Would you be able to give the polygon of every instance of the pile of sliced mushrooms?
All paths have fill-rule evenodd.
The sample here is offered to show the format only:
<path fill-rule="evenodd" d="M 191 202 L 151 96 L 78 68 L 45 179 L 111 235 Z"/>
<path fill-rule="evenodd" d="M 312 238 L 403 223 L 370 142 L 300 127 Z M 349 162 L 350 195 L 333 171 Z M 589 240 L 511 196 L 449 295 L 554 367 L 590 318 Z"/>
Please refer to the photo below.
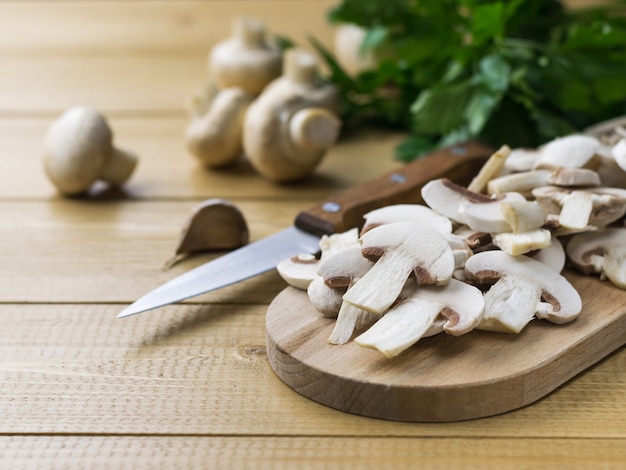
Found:
<path fill-rule="evenodd" d="M 343 344 L 353 339 L 359 346 L 376 349 L 389 358 L 395 357 L 422 338 L 444 332 L 451 335 L 463 335 L 475 329 L 519 334 L 532 319 L 542 319 L 559 325 L 575 320 L 583 308 L 580 295 L 561 273 L 566 265 L 608 281 L 626 290 L 626 132 L 623 127 L 615 126 L 555 139 L 536 149 L 514 149 L 504 146 L 492 155 L 466 188 L 445 179 L 432 180 L 422 188 L 424 204 L 406 204 L 387 206 L 366 214 L 363 227 L 321 238 L 319 257 L 304 254 L 281 262 L 277 269 L 288 284 L 307 291 L 310 302 L 321 315 L 337 320 L 328 341 L 332 344 Z"/>

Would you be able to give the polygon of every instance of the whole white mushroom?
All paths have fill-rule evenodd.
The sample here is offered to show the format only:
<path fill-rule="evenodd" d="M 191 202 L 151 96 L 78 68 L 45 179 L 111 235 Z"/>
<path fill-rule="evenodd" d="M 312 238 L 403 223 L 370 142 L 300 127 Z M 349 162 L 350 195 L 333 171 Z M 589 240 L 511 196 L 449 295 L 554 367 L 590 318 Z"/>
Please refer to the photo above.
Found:
<path fill-rule="evenodd" d="M 137 156 L 113 146 L 113 134 L 105 118 L 95 109 L 84 106 L 77 106 L 67 110 L 52 123 L 45 136 L 43 152 L 43 161 L 46 174 L 62 194 L 70 196 L 85 193 L 97 179 L 115 185 L 121 185 L 129 179 L 137 164 Z"/>

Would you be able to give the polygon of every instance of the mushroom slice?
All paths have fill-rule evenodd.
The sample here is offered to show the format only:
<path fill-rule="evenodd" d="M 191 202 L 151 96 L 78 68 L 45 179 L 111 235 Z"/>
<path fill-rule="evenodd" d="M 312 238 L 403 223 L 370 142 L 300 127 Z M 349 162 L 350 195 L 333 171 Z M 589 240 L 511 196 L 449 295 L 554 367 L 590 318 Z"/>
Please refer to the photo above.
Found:
<path fill-rule="evenodd" d="M 377 226 L 393 222 L 415 221 L 443 233 L 452 233 L 452 223 L 448 218 L 438 213 L 426 206 L 418 204 L 397 204 L 383 207 L 369 212 L 364 215 L 365 222 L 361 231 L 361 235 Z"/>
<path fill-rule="evenodd" d="M 562 167 L 573 168 L 580 168 L 587 167 L 592 164 L 592 160 L 601 146 L 600 142 L 597 138 L 590 136 L 578 134 L 573 134 L 555 139 L 545 144 L 539 149 L 540 155 L 532 169 L 554 169 Z"/>
<path fill-rule="evenodd" d="M 360 246 L 359 241 L 358 228 L 353 228 L 344 232 L 327 235 L 323 235 L 320 240 L 319 244 L 321 251 L 320 259 L 323 260 L 342 250 L 356 246 Z"/>
<path fill-rule="evenodd" d="M 488 192 L 492 195 L 496 195 L 508 192 L 519 192 L 527 196 L 533 188 L 549 185 L 585 187 L 588 186 L 598 186 L 602 183 L 599 174 L 593 170 L 582 168 L 568 168 L 563 167 L 552 170 L 540 169 L 509 174 L 493 179 L 488 183 Z"/>
<path fill-rule="evenodd" d="M 546 229 L 536 229 L 525 232 L 511 233 L 502 233 L 494 234 L 492 238 L 495 245 L 507 253 L 514 256 L 525 254 L 532 251 L 549 247 L 552 240 L 551 232 Z"/>
<path fill-rule="evenodd" d="M 343 301 L 342 297 L 344 294 L 346 289 L 337 289 L 329 287 L 321 276 L 317 276 L 309 285 L 307 289 L 307 295 L 312 306 L 321 314 L 327 318 L 335 318 L 337 317 Z"/>
<path fill-rule="evenodd" d="M 530 171 L 540 154 L 537 149 L 527 148 L 516 148 L 511 150 L 511 152 L 505 161 L 500 174 L 503 175 L 514 173 Z"/>
<path fill-rule="evenodd" d="M 539 261 L 555 270 L 555 271 L 560 273 L 564 268 L 566 260 L 566 255 L 565 250 L 558 236 L 551 234 L 551 241 L 549 246 L 528 254 L 532 258 Z"/>
<path fill-rule="evenodd" d="M 492 239 L 490 233 L 473 230 L 466 225 L 461 225 L 452 233 L 461 238 L 472 251 L 474 253 L 493 248 Z"/>
<path fill-rule="evenodd" d="M 485 295 L 485 310 L 483 319 L 477 328 L 492 331 L 519 333 L 534 316 L 559 324 L 573 321 L 581 311 L 582 305 L 580 296 L 574 287 L 561 275 L 549 267 L 525 255 L 512 256 L 502 251 L 489 251 L 474 255 L 467 261 L 465 269 L 467 279 L 477 285 L 486 284 L 493 284 Z"/>
<path fill-rule="evenodd" d="M 509 225 L 511 230 L 515 233 L 525 232 L 537 229 L 543 226 L 547 215 L 545 210 L 537 201 L 519 200 L 512 200 L 510 201 L 502 201 L 500 205 L 500 209 L 505 222 Z"/>
<path fill-rule="evenodd" d="M 471 181 L 467 188 L 470 191 L 482 193 L 487 186 L 488 182 L 500 173 L 506 160 L 511 153 L 511 149 L 508 146 L 504 145 L 491 155 L 489 159 L 487 160 L 478 173 Z"/>
<path fill-rule="evenodd" d="M 373 262 L 362 256 L 360 245 L 343 250 L 329 257 L 321 262 L 316 273 L 323 278 L 326 285 L 335 289 L 339 288 L 348 289 L 367 272 L 372 268 Z M 348 341 L 359 324 L 373 323 L 372 314 L 353 305 L 343 302 L 338 312 L 336 325 L 328 340 L 332 344 L 342 344 Z"/>
<path fill-rule="evenodd" d="M 434 284 L 438 285 L 445 284 L 449 281 L 454 270 L 455 260 L 448 242 L 440 233 L 432 229 L 423 227 L 417 222 L 396 222 L 377 227 L 369 231 L 361 237 L 362 253 L 366 258 L 376 261 L 372 268 L 345 293 L 344 301 L 374 313 L 381 314 L 387 310 L 398 297 L 409 276 L 414 272 L 418 285 Z"/>
<path fill-rule="evenodd" d="M 537 201 L 544 207 L 549 214 L 559 214 L 558 224 L 566 229 L 584 231 L 588 225 L 601 227 L 609 224 L 621 218 L 626 212 L 626 190 L 615 188 L 602 187 L 582 190 L 574 190 L 552 186 L 537 188 L 532 192 Z"/>
<path fill-rule="evenodd" d="M 321 261 L 317 270 L 317 274 L 322 277 L 327 285 L 332 288 L 348 288 L 351 286 L 374 266 L 373 262 L 365 257 L 361 253 L 361 245 L 344 249 Z"/>
<path fill-rule="evenodd" d="M 624 171 L 626 171 L 626 138 L 622 138 L 612 147 L 611 152 L 614 159 L 618 166 Z"/>
<path fill-rule="evenodd" d="M 317 276 L 317 269 L 319 261 L 314 255 L 308 254 L 300 254 L 281 261 L 277 265 L 277 270 L 279 274 L 289 285 L 302 290 L 307 290 L 308 286 Z"/>
<path fill-rule="evenodd" d="M 496 195 L 508 192 L 515 192 L 526 193 L 536 187 L 543 186 L 549 184 L 552 170 L 533 170 L 509 174 L 492 179 L 489 183 L 487 187 L 489 194 Z"/>
<path fill-rule="evenodd" d="M 355 341 L 358 345 L 376 349 L 388 357 L 395 357 L 424 337 L 439 315 L 443 315 L 447 319 L 443 327 L 446 332 L 453 335 L 465 334 L 475 328 L 481 321 L 484 309 L 484 302 L 482 293 L 476 288 L 463 282 L 452 279 L 447 286 L 429 286 L 417 288 L 412 295 L 402 299 L 377 322 L 364 333 L 357 337 Z"/>
<path fill-rule="evenodd" d="M 430 208 L 456 222 L 464 224 L 466 223 L 462 214 L 459 213 L 459 205 L 467 201 L 485 203 L 493 202 L 491 198 L 485 195 L 470 191 L 464 187 L 456 184 L 446 178 L 432 180 L 424 185 L 421 191 L 421 195 L 424 201 Z"/>
<path fill-rule="evenodd" d="M 460 203 L 458 207 L 458 211 L 466 224 L 472 229 L 478 231 L 491 233 L 510 232 L 512 229 L 505 217 L 502 208 L 502 204 L 514 202 L 526 202 L 525 197 L 519 193 L 513 192 L 503 194 L 498 200 L 489 200 L 489 202 L 481 202 L 465 201 Z"/>
<path fill-rule="evenodd" d="M 602 278 L 607 278 L 616 286 L 622 289 L 626 289 L 626 228 L 611 227 L 603 231 L 581 233 L 573 235 L 566 248 L 567 255 L 574 266 L 584 273 L 599 273 Z"/>

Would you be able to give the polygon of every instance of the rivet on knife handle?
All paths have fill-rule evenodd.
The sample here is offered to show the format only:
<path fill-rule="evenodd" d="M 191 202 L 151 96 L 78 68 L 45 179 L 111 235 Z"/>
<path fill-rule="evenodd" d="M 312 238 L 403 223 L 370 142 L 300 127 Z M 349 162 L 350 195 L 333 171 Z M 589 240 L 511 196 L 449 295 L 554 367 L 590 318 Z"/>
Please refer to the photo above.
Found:
<path fill-rule="evenodd" d="M 361 227 L 363 215 L 369 211 L 384 206 L 399 203 L 421 203 L 421 188 L 430 180 L 445 177 L 459 184 L 467 184 L 494 150 L 478 142 L 469 142 L 462 145 L 441 149 L 369 182 L 344 191 L 301 213 L 296 218 L 295 225 L 308 232 L 321 235 L 345 231 L 353 227 Z"/>

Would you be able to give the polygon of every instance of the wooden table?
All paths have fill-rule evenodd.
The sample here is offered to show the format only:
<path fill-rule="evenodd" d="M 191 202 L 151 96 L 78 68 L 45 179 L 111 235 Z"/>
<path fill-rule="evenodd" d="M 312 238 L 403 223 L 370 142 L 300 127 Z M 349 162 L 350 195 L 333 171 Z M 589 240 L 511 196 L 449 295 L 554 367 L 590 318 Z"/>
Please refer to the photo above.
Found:
<path fill-rule="evenodd" d="M 182 136 L 188 121 L 184 103 L 206 80 L 205 56 L 213 43 L 227 35 L 232 17 L 242 13 L 265 20 L 271 29 L 305 44 L 305 33 L 312 33 L 329 46 L 333 33 L 323 16 L 332 1 L 105 1 L 23 2 L 17 0 L 0 2 L 0 241 L 3 245 L 0 272 L 0 468 L 404 468 L 416 466 L 432 468 L 623 468 L 626 463 L 626 351 L 620 350 L 532 406 L 496 417 L 448 424 L 413 424 L 375 420 L 336 411 L 302 397 L 284 385 L 272 372 L 265 355 L 264 313 L 285 283 L 273 272 L 187 302 L 120 321 L 115 315 L 142 294 L 215 255 L 200 255 L 163 272 L 162 265 L 174 251 L 183 222 L 197 202 L 214 197 L 228 198 L 242 209 L 255 241 L 289 224 L 296 213 L 334 191 L 368 179 L 398 166 L 390 154 L 402 136 L 375 130 L 345 137 L 329 154 L 315 176 L 305 183 L 279 186 L 262 179 L 245 164 L 221 172 L 205 170 L 186 152 Z M 45 177 L 39 154 L 43 135 L 51 120 L 66 108 L 88 103 L 108 116 L 120 146 L 140 154 L 140 166 L 122 191 L 102 191 L 87 199 L 62 199 Z"/>

